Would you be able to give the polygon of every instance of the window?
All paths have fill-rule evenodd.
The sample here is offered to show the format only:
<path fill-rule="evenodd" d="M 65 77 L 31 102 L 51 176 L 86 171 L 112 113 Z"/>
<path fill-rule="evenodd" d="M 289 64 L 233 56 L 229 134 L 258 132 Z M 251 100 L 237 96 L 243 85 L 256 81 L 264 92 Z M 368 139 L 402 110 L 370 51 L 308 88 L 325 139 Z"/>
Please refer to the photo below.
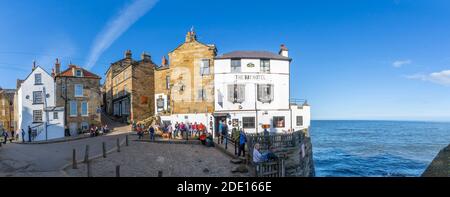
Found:
<path fill-rule="evenodd" d="M 122 113 L 126 115 L 129 115 L 130 113 L 130 102 L 128 100 L 124 100 L 126 101 L 123 101 L 123 106 Z"/>
<path fill-rule="evenodd" d="M 53 112 L 53 119 L 55 120 L 59 119 L 58 114 L 58 112 Z"/>
<path fill-rule="evenodd" d="M 164 109 L 164 99 L 161 97 L 157 99 L 157 110 L 158 112 L 162 112 Z"/>
<path fill-rule="evenodd" d="M 200 63 L 200 75 L 202 76 L 206 75 L 210 75 L 210 60 L 208 59 L 202 59 Z"/>
<path fill-rule="evenodd" d="M 170 76 L 166 76 L 166 89 L 169 90 L 170 88 Z"/>
<path fill-rule="evenodd" d="M 261 60 L 261 72 L 266 73 L 270 72 L 270 60 Z"/>
<path fill-rule="evenodd" d="M 207 97 L 205 89 L 201 88 L 203 89 L 199 89 L 198 92 L 198 98 L 197 96 L 198 100 L 202 100 L 202 101 L 206 100 Z"/>
<path fill-rule="evenodd" d="M 255 128 L 255 117 L 243 117 L 243 128 L 246 129 L 250 129 Z"/>
<path fill-rule="evenodd" d="M 256 87 L 258 87 L 258 101 L 259 101 L 263 103 L 271 103 L 274 99 L 274 86 L 269 84 L 260 84 Z"/>
<path fill-rule="evenodd" d="M 81 102 L 81 115 L 84 116 L 88 116 L 88 103 L 86 101 L 82 101 L 84 102 Z"/>
<path fill-rule="evenodd" d="M 303 126 L 303 116 L 298 116 L 296 117 L 297 119 L 297 126 Z"/>
<path fill-rule="evenodd" d="M 35 74 L 35 84 L 37 85 L 42 84 L 42 75 L 40 73 L 36 73 L 38 74 Z"/>
<path fill-rule="evenodd" d="M 43 92 L 41 91 L 34 91 L 33 94 L 33 104 L 42 104 L 43 102 Z"/>
<path fill-rule="evenodd" d="M 125 84 L 123 88 L 123 95 L 127 95 L 127 85 Z"/>
<path fill-rule="evenodd" d="M 75 97 L 83 97 L 83 85 L 81 84 L 75 84 L 75 90 L 74 94 L 75 92 Z"/>
<path fill-rule="evenodd" d="M 77 108 L 77 101 L 70 101 L 70 116 L 71 116 L 73 117 L 78 115 Z"/>
<path fill-rule="evenodd" d="M 42 122 L 42 110 L 33 110 L 33 122 Z"/>
<path fill-rule="evenodd" d="M 273 117 L 273 127 L 276 128 L 284 128 L 285 126 L 285 117 L 283 116 L 277 116 Z"/>
<path fill-rule="evenodd" d="M 243 84 L 231 84 L 233 85 L 228 85 L 228 101 L 234 103 L 243 103 L 245 100 L 245 85 Z"/>
<path fill-rule="evenodd" d="M 233 59 L 235 60 L 231 60 L 231 71 L 232 73 L 236 73 L 241 72 L 241 60 L 239 59 Z"/>
<path fill-rule="evenodd" d="M 66 91 L 66 84 L 64 83 L 62 83 L 61 87 L 62 95 L 65 95 Z"/>
<path fill-rule="evenodd" d="M 82 71 L 78 69 L 78 70 L 75 71 L 76 78 L 77 77 L 82 77 Z"/>

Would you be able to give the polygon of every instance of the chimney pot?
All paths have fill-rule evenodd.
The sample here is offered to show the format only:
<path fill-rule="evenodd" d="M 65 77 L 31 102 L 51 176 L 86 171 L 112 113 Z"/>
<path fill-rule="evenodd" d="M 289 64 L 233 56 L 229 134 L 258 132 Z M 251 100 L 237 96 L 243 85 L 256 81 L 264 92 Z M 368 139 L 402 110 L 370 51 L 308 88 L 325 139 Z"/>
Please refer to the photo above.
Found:
<path fill-rule="evenodd" d="M 289 55 L 288 48 L 284 45 L 286 44 L 281 44 L 279 54 L 280 55 L 285 57 L 289 57 Z"/>
<path fill-rule="evenodd" d="M 55 75 L 60 74 L 60 67 L 61 65 L 58 58 L 57 58 L 55 63 L 55 67 L 54 71 Z"/>
<path fill-rule="evenodd" d="M 125 58 L 127 59 L 131 59 L 132 58 L 132 54 L 131 50 L 127 50 L 125 53 Z"/>

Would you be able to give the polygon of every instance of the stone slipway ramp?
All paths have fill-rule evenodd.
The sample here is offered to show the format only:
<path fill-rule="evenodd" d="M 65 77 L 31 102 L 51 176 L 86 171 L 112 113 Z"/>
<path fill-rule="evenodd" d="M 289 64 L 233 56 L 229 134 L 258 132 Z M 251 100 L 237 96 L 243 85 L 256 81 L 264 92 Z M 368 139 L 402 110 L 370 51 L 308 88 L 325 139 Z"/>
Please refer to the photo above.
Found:
<path fill-rule="evenodd" d="M 443 149 L 442 149 L 436 157 L 428 167 L 422 175 L 422 177 L 450 177 L 450 145 Z"/>

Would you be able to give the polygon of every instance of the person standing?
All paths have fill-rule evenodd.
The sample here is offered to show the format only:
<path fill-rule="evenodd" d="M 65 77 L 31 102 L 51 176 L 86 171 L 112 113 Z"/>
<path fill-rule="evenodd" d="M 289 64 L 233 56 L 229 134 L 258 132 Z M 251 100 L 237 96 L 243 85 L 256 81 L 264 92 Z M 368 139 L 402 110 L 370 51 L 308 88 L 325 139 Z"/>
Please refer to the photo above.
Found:
<path fill-rule="evenodd" d="M 25 141 L 25 131 L 22 129 L 21 128 L 22 133 L 21 131 L 22 140 L 23 144 Z"/>
<path fill-rule="evenodd" d="M 223 129 L 223 120 L 221 121 L 219 121 L 219 123 L 217 135 L 219 139 L 218 142 L 218 144 L 221 144 L 223 141 L 223 135 L 222 137 Z"/>
<path fill-rule="evenodd" d="M 7 130 L 3 130 L 3 132 L 4 142 L 2 143 L 6 144 L 7 143 L 8 135 L 8 131 Z"/>
<path fill-rule="evenodd" d="M 196 121 L 192 126 L 193 135 L 196 136 L 197 136 L 198 132 L 197 134 L 198 130 L 198 126 Z"/>
<path fill-rule="evenodd" d="M 153 125 L 152 127 L 150 124 L 149 128 L 148 132 L 149 130 L 150 140 L 155 141 L 155 128 L 154 130 Z"/>
<path fill-rule="evenodd" d="M 226 122 L 224 122 L 222 132 L 222 139 L 226 140 L 225 141 L 225 148 L 227 148 L 228 142 L 228 124 L 227 126 Z"/>
<path fill-rule="evenodd" d="M 173 129 L 171 124 L 170 124 L 166 127 L 168 127 L 167 130 L 169 135 L 169 139 L 172 139 L 173 138 L 172 134 L 173 136 Z"/>
<path fill-rule="evenodd" d="M 32 130 L 30 126 L 28 126 L 28 142 L 31 142 L 31 136 Z"/>
<path fill-rule="evenodd" d="M 247 140 L 247 138 L 245 133 L 242 128 L 240 131 L 239 140 L 239 146 L 238 157 L 242 156 L 241 155 L 241 153 L 243 153 L 243 157 L 245 157 L 245 147 Z"/>

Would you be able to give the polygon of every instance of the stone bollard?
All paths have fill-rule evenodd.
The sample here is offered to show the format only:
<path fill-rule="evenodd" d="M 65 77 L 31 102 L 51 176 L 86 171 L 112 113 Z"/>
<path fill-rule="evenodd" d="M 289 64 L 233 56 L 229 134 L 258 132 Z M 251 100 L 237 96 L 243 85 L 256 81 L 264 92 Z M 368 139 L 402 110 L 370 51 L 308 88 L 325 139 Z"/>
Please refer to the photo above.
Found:
<path fill-rule="evenodd" d="M 92 177 L 91 166 L 91 161 L 88 160 L 86 164 L 87 168 L 87 177 Z"/>
<path fill-rule="evenodd" d="M 86 145 L 85 154 L 84 162 L 87 163 L 89 159 L 89 145 Z"/>
<path fill-rule="evenodd" d="M 73 153 L 72 151 L 73 155 L 72 153 L 73 160 L 73 164 L 72 168 L 75 169 L 77 169 L 76 152 L 76 149 L 73 149 Z"/>
<path fill-rule="evenodd" d="M 121 139 L 117 138 L 117 152 L 120 152 L 120 140 Z"/>
<path fill-rule="evenodd" d="M 117 165 L 116 168 L 116 177 L 120 177 L 120 165 Z"/>
<path fill-rule="evenodd" d="M 130 136 L 126 135 L 126 146 L 129 146 L 129 137 Z"/>
<path fill-rule="evenodd" d="M 162 171 L 158 171 L 158 177 L 162 177 L 163 176 L 163 172 Z"/>
<path fill-rule="evenodd" d="M 104 142 L 102 142 L 102 146 L 103 158 L 106 158 L 107 157 L 106 148 L 106 143 Z"/>

